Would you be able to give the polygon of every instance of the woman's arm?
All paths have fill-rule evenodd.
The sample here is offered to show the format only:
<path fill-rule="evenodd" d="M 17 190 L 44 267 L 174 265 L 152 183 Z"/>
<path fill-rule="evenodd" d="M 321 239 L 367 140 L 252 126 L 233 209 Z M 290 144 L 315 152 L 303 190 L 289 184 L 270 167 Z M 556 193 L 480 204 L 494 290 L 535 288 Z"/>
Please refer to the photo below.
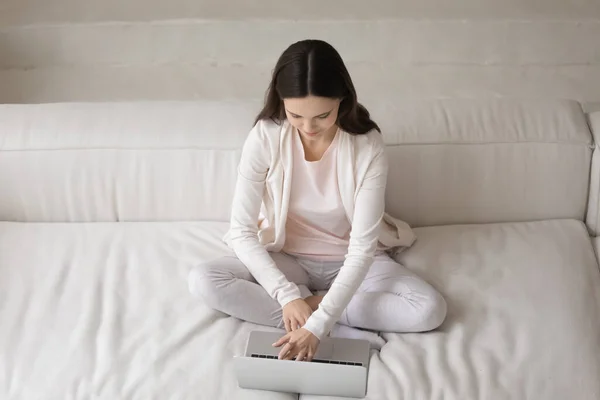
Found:
<path fill-rule="evenodd" d="M 270 158 L 268 142 L 263 131 L 264 123 L 260 121 L 251 131 L 243 146 L 233 201 L 230 222 L 230 238 L 232 247 L 236 255 L 248 269 L 256 280 L 267 292 L 270 296 L 278 301 L 282 307 L 291 301 L 302 297 L 298 288 L 295 284 L 287 280 L 285 276 L 277 267 L 273 260 L 258 239 L 258 220 Z"/>
<path fill-rule="evenodd" d="M 380 225 L 383 218 L 385 205 L 385 194 L 388 166 L 383 144 L 378 144 L 375 154 L 367 170 L 365 178 L 357 193 L 350 237 L 348 253 L 344 263 L 328 292 L 324 297 L 317 310 L 311 316 L 304 327 L 320 339 L 328 333 L 339 319 L 365 277 L 372 263 L 377 248 L 380 230 Z"/>

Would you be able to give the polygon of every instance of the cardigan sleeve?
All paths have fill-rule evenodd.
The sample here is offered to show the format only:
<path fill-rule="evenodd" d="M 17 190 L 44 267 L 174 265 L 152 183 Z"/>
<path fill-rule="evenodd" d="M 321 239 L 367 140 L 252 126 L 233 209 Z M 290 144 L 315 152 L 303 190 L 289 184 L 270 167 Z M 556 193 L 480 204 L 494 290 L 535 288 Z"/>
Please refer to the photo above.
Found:
<path fill-rule="evenodd" d="M 364 178 L 357 191 L 351 229 L 348 252 L 343 265 L 333 283 L 317 309 L 309 318 L 304 327 L 320 339 L 330 332 L 333 326 L 339 319 L 365 277 L 373 261 L 377 248 L 381 223 L 384 214 L 385 202 L 385 193 L 388 167 L 384 145 L 378 143 L 376 145 Z"/>
<path fill-rule="evenodd" d="M 238 169 L 238 175 L 233 200 L 230 221 L 230 237 L 231 247 L 240 261 L 245 265 L 256 280 L 267 292 L 271 297 L 278 301 L 282 307 L 291 301 L 302 297 L 297 285 L 289 281 L 277 267 L 272 258 L 258 239 L 258 218 L 261 206 L 270 159 L 270 147 L 264 129 L 268 129 L 262 120 L 252 129 L 244 144 Z"/>

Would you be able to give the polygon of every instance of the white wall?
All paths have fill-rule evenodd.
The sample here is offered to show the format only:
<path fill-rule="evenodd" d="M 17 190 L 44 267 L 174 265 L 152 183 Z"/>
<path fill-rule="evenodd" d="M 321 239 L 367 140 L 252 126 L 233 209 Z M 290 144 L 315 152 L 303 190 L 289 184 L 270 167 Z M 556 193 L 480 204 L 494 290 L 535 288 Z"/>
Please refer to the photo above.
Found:
<path fill-rule="evenodd" d="M 261 98 L 278 55 L 291 42 L 305 38 L 323 38 L 336 46 L 346 61 L 364 102 L 377 96 L 439 97 L 509 96 L 574 98 L 588 104 L 590 108 L 600 107 L 600 0 L 422 0 L 352 1 L 284 0 L 274 1 L 128 0 L 85 1 L 77 0 L 3 0 L 0 4 L 0 102 L 29 102 L 132 99 Z"/>

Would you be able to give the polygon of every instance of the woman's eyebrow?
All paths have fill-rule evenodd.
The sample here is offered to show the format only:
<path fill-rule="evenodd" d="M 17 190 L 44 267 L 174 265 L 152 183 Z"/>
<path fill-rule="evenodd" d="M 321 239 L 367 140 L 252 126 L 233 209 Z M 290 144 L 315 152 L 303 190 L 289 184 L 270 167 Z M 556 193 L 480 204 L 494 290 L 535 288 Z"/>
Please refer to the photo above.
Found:
<path fill-rule="evenodd" d="M 302 117 L 302 116 L 291 111 L 287 109 L 286 110 L 287 112 L 295 116 Z M 316 116 L 317 117 L 323 116 L 332 112 L 333 110 L 333 109 L 327 112 L 325 112 Z"/>

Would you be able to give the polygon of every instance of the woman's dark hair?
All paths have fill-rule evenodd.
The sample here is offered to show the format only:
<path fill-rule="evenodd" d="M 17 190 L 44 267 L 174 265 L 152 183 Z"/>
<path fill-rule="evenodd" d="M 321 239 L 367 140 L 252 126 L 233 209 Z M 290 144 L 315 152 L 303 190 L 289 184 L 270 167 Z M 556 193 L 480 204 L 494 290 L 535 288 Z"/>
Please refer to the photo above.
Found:
<path fill-rule="evenodd" d="M 301 98 L 311 95 L 321 97 L 342 99 L 340 105 L 337 123 L 340 128 L 351 134 L 364 134 L 374 129 L 380 132 L 378 125 L 370 119 L 370 115 L 366 108 L 358 103 L 356 91 L 349 74 L 339 53 L 329 44 L 320 40 L 303 40 L 293 44 L 284 51 L 280 57 L 273 72 L 272 79 L 267 91 L 264 107 L 257 117 L 255 123 L 264 119 L 270 119 L 277 123 L 284 121 L 286 116 L 282 100 L 288 98 Z"/>

